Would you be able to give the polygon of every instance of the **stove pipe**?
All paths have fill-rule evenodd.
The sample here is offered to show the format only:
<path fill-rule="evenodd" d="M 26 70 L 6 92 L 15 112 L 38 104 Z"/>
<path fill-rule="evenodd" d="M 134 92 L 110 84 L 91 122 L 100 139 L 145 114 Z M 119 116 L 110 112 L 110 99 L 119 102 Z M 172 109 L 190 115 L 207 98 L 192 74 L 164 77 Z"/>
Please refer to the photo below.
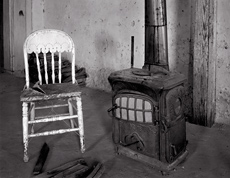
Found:
<path fill-rule="evenodd" d="M 144 66 L 143 68 L 151 70 L 152 67 L 156 66 L 160 66 L 168 70 L 169 70 L 168 59 L 167 35 L 167 26 L 166 5 L 166 0 L 145 0 L 145 61 Z"/>

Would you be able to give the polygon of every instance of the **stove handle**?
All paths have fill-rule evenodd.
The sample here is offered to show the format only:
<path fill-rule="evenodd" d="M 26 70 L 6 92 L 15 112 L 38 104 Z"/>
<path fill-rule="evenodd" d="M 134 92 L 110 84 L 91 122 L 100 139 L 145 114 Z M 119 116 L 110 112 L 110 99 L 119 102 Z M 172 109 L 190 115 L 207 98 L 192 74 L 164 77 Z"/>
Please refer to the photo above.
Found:
<path fill-rule="evenodd" d="M 125 147 L 131 146 L 132 145 L 136 145 L 137 150 L 142 151 L 144 150 L 144 146 L 145 147 L 143 142 L 139 135 L 136 133 L 131 133 L 133 134 L 126 135 L 125 138 L 125 143 L 120 142 L 121 145 Z"/>
<path fill-rule="evenodd" d="M 117 104 L 114 104 L 112 107 L 107 110 L 108 113 L 110 117 L 114 117 L 109 113 L 112 113 L 110 112 L 118 108 Z"/>
<path fill-rule="evenodd" d="M 163 133 L 167 133 L 168 132 L 168 128 L 167 124 L 165 120 L 163 120 L 161 121 L 162 125 L 162 129 L 161 129 Z"/>

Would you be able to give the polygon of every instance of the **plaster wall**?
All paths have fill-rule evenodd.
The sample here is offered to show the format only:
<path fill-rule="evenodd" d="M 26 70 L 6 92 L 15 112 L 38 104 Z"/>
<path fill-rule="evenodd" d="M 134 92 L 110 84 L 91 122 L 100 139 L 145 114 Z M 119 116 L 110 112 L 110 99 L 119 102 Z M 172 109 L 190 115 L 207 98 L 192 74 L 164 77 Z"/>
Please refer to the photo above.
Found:
<path fill-rule="evenodd" d="M 93 0 L 67 0 L 69 1 L 46 0 L 44 4 L 44 28 L 53 28 L 62 30 L 68 33 L 74 40 L 76 47 L 76 64 L 81 67 L 85 67 L 89 76 L 87 82 L 90 87 L 106 90 L 111 90 L 107 79 L 110 73 L 116 70 L 126 69 L 130 67 L 131 49 L 131 36 L 134 36 L 135 50 L 134 58 L 135 62 L 135 67 L 142 67 L 144 55 L 143 50 L 144 52 L 144 5 L 143 1 L 126 0 L 126 1 L 119 0 L 115 1 Z"/>
<path fill-rule="evenodd" d="M 80 0 L 76 1 L 72 0 L 65 1 L 49 0 L 36 0 L 34 5 L 33 18 L 33 30 L 44 28 L 53 28 L 62 30 L 68 33 L 73 39 L 76 45 L 76 61 L 79 66 L 85 67 L 89 75 L 88 84 L 91 87 L 97 88 L 109 91 L 110 87 L 107 80 L 109 74 L 114 71 L 124 69 L 130 67 L 131 50 L 131 36 L 134 36 L 134 43 L 135 47 L 134 56 L 134 67 L 142 68 L 144 61 L 144 1 L 128 0 L 124 1 L 120 0 L 114 1 L 92 0 Z M 168 18 L 169 57 L 170 63 L 170 70 L 176 70 L 188 76 L 190 26 L 190 0 L 172 0 L 167 2 Z M 41 10 L 41 4 L 43 4 L 43 9 Z"/>
<path fill-rule="evenodd" d="M 40 29 L 44 29 L 44 2 L 45 4 L 44 0 L 30 0 L 32 1 L 31 6 L 32 10 L 31 15 L 31 31 L 40 30 Z"/>
<path fill-rule="evenodd" d="M 168 49 L 169 71 L 176 71 L 183 74 L 187 77 L 186 90 L 185 107 L 185 113 L 186 117 L 192 117 L 192 85 L 193 77 L 192 68 L 193 62 L 190 55 L 191 41 L 191 9 L 194 2 L 191 0 L 166 0 L 167 5 L 168 39 Z"/>
<path fill-rule="evenodd" d="M 216 71 L 216 79 L 217 77 L 216 84 L 216 122 L 230 124 L 230 70 L 230 25 L 229 21 L 230 13 L 229 8 L 230 10 L 230 5 L 229 0 L 218 0 L 217 11 L 217 50 Z"/>
<path fill-rule="evenodd" d="M 14 8 L 14 13 L 12 14 L 14 19 L 11 27 L 12 33 L 11 38 L 13 45 L 11 51 L 12 64 L 12 68 L 11 70 L 17 75 L 24 75 L 24 71 L 23 73 L 24 67 L 23 47 L 23 44 L 26 38 L 26 20 L 25 15 L 26 9 L 26 1 L 24 0 L 20 0 L 22 1 L 12 1 L 14 2 L 11 7 Z"/>

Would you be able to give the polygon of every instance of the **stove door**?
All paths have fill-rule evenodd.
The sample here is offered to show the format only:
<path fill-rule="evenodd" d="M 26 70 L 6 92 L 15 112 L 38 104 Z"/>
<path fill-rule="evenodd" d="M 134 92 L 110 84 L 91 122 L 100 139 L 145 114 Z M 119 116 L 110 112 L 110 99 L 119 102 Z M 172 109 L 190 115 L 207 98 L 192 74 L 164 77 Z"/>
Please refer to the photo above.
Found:
<path fill-rule="evenodd" d="M 172 162 L 174 161 L 185 151 L 187 142 L 186 139 L 186 124 L 184 114 L 184 87 L 180 86 L 171 90 L 167 93 L 165 98 L 166 100 L 166 110 L 165 125 L 164 127 L 168 129 L 166 131 L 165 129 L 166 144 L 165 149 L 166 147 L 166 157 L 167 161 L 171 163 Z"/>
<path fill-rule="evenodd" d="M 115 144 L 119 144 L 123 146 L 145 155 L 159 159 L 159 127 L 158 120 L 159 122 L 158 115 L 158 103 L 151 99 L 149 96 L 139 92 L 122 90 L 123 91 L 114 96 L 113 101 L 113 105 L 116 109 L 113 110 L 113 139 Z"/>

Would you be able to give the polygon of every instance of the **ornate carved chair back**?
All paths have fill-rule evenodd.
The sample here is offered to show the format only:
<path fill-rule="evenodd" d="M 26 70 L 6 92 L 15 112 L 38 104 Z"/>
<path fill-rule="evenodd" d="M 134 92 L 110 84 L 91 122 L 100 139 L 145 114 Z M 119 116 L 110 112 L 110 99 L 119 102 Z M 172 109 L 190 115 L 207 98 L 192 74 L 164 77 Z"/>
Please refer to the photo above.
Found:
<path fill-rule="evenodd" d="M 48 84 L 49 78 L 50 77 L 52 78 L 52 83 L 55 83 L 55 64 L 54 55 L 57 54 L 58 56 L 58 70 L 58 83 L 61 83 L 62 79 L 61 70 L 61 63 L 62 53 L 65 52 L 69 52 L 70 54 L 72 66 L 72 83 L 75 83 L 75 49 L 74 44 L 72 39 L 69 35 L 62 31 L 50 29 L 46 29 L 44 30 L 40 30 L 36 31 L 27 37 L 27 38 L 24 44 L 24 59 L 25 69 L 26 83 L 26 87 L 29 88 L 30 86 L 29 67 L 28 58 L 28 54 L 30 54 L 35 53 L 36 57 L 36 58 L 38 77 L 41 86 L 43 84 Z M 47 53 L 51 53 L 51 58 L 52 74 L 51 76 L 48 75 L 47 58 Z M 39 58 L 39 54 L 42 53 L 44 58 L 42 62 L 43 62 L 44 68 L 45 81 L 44 82 L 42 78 L 41 67 L 41 61 Z"/>

